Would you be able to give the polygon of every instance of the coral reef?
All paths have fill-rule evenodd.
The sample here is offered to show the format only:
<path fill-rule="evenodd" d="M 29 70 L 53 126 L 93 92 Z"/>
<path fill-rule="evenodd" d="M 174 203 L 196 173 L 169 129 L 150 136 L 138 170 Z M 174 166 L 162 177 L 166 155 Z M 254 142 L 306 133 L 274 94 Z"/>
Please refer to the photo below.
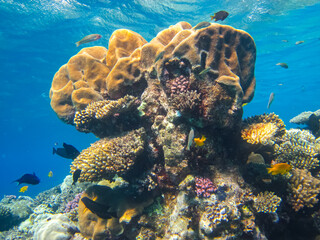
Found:
<path fill-rule="evenodd" d="M 197 177 L 195 179 L 195 190 L 198 197 L 202 196 L 203 197 L 208 198 L 206 197 L 210 197 L 211 194 L 217 190 L 217 189 L 214 185 L 212 181 L 209 178 Z"/>
<path fill-rule="evenodd" d="M 309 119 L 310 115 L 314 114 L 318 117 L 320 117 L 320 109 L 319 109 L 314 112 L 310 111 L 303 112 L 296 116 L 291 119 L 290 118 L 290 123 L 301 124 L 308 124 Z"/>
<path fill-rule="evenodd" d="M 140 127 L 140 129 L 132 131 L 123 136 L 109 139 L 105 138 L 98 141 L 93 144 L 88 148 L 82 151 L 78 157 L 73 162 L 71 166 L 71 173 L 78 169 L 81 169 L 81 173 L 79 181 L 98 181 L 104 179 L 112 179 L 116 175 L 123 176 L 131 170 L 144 149 L 146 135 L 144 129 Z"/>
<path fill-rule="evenodd" d="M 276 157 L 275 162 L 285 162 L 292 165 L 293 167 L 303 169 L 312 169 L 319 166 L 319 160 L 317 157 L 319 153 L 315 146 L 315 139 L 313 135 L 309 131 L 303 130 L 299 130 L 291 129 L 283 136 L 280 143 L 274 146 Z"/>
<path fill-rule="evenodd" d="M 292 171 L 292 175 L 289 181 L 289 185 L 288 190 L 289 191 L 288 200 L 294 210 L 297 211 L 304 207 L 308 207 L 310 208 L 314 206 L 318 201 L 317 195 L 320 193 L 320 182 L 317 178 L 313 177 L 309 171 L 305 169 L 295 169 Z"/>
<path fill-rule="evenodd" d="M 91 132 L 100 138 L 109 136 L 110 135 L 114 135 L 114 133 L 120 133 L 124 131 L 132 130 L 139 122 L 139 113 L 137 109 L 139 105 L 139 100 L 135 97 L 128 95 L 115 101 L 109 100 L 97 101 L 93 102 L 86 106 L 85 110 L 77 111 L 74 118 L 74 123 L 77 129 L 78 130 L 84 132 Z"/>
<path fill-rule="evenodd" d="M 274 194 L 274 192 L 270 192 L 266 191 L 267 192 L 260 193 L 256 196 L 253 198 L 254 202 L 253 206 L 254 208 L 257 212 L 270 213 L 275 213 L 277 210 L 281 202 L 281 198 Z"/>
<path fill-rule="evenodd" d="M 276 139 L 284 135 L 286 130 L 285 131 L 285 126 L 282 120 L 278 116 L 273 113 L 269 114 L 265 114 L 252 117 L 245 119 L 243 127 L 241 131 L 241 138 L 251 144 L 273 145 Z"/>

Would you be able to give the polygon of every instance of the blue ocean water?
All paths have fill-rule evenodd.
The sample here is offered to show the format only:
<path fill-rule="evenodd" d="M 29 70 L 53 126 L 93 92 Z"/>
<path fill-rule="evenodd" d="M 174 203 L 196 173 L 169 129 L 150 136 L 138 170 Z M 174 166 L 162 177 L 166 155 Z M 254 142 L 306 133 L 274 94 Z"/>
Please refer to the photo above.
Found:
<path fill-rule="evenodd" d="M 284 121 L 288 128 L 297 126 L 288 123 L 290 119 L 303 111 L 314 111 L 320 108 L 320 67 L 319 63 L 320 45 L 320 1 L 310 0 L 221 0 L 217 1 L 197 0 L 177 0 L 173 1 L 137 0 L 116 1 L 106 0 L 77 1 L 73 0 L 34 0 L 26 1 L 0 0 L 0 76 L 1 81 L 0 96 L 1 117 L 0 122 L 0 132 L 1 136 L 0 153 L 1 164 L 0 171 L 0 197 L 10 194 L 34 196 L 40 192 L 60 184 L 68 173 L 71 161 L 52 154 L 52 148 L 56 142 L 61 146 L 63 142 L 72 144 L 81 151 L 97 139 L 91 134 L 79 133 L 74 127 L 61 122 L 50 107 L 49 91 L 52 79 L 56 71 L 81 49 L 74 46 L 83 36 L 93 33 L 99 33 L 104 37 L 95 42 L 81 46 L 85 47 L 98 45 L 107 47 L 109 38 L 114 30 L 124 28 L 132 30 L 140 34 L 149 41 L 160 31 L 180 21 L 186 21 L 194 25 L 202 21 L 208 21 L 213 13 L 220 10 L 227 10 L 231 15 L 222 23 L 247 31 L 255 39 L 257 54 L 255 75 L 257 82 L 255 96 L 252 102 L 244 107 L 244 117 L 275 111 Z M 20 188 L 11 182 L 24 174 L 36 172 L 42 182 L 38 185 L 30 186 L 27 192 L 19 193 Z M 275 92 L 275 99 L 269 110 L 266 106 L 271 92 Z M 289 66 L 288 70 L 275 65 L 279 62 L 286 62 Z M 53 172 L 52 179 L 47 176 L 49 171 Z M 295 41 L 305 41 L 301 44 L 296 46 Z"/>

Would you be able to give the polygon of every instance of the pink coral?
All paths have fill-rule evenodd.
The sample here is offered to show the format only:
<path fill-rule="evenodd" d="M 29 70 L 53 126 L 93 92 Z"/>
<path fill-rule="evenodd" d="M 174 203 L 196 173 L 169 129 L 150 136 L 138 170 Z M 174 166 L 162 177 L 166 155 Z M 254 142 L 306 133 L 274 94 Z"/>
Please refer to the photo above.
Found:
<path fill-rule="evenodd" d="M 186 92 L 188 89 L 189 82 L 189 78 L 183 75 L 179 75 L 181 76 L 175 78 L 171 84 L 171 89 L 170 87 L 171 93 L 172 94 L 177 94 Z"/>
<path fill-rule="evenodd" d="M 201 196 L 207 198 L 213 193 L 217 190 L 217 188 L 209 178 L 197 177 L 195 179 L 195 183 L 196 193 L 199 198 Z"/>
<path fill-rule="evenodd" d="M 65 210 L 64 212 L 67 213 L 78 207 L 78 204 L 80 200 L 83 193 L 82 191 L 81 193 L 77 194 L 73 200 L 68 202 L 66 205 Z"/>

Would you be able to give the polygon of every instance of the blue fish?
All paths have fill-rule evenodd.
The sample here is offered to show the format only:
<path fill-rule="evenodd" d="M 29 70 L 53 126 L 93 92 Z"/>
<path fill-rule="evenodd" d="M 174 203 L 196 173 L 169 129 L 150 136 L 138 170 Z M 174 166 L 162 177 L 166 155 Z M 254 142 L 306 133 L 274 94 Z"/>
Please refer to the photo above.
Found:
<path fill-rule="evenodd" d="M 35 173 L 31 174 L 25 174 L 20 178 L 12 182 L 18 182 L 18 185 L 23 184 L 23 183 L 26 184 L 36 185 L 40 183 L 40 179 L 35 175 Z"/>
<path fill-rule="evenodd" d="M 80 153 L 75 147 L 69 144 L 63 143 L 63 148 L 53 148 L 53 154 L 56 154 L 64 158 L 71 159 L 75 159 Z"/>

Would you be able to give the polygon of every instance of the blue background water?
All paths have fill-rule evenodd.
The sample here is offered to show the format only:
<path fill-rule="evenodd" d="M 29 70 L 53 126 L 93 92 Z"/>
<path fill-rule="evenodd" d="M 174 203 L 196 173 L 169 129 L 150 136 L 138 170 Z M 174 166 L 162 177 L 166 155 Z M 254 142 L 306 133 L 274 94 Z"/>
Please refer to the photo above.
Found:
<path fill-rule="evenodd" d="M 255 0 L 242 1 L 228 0 L 214 1 L 196 0 L 172 1 L 136 0 L 118 1 L 98 0 L 94 1 L 52 0 L 18 1 L 0 0 L 0 117 L 0 158 L 1 162 L 0 173 L 0 198 L 5 194 L 19 194 L 19 188 L 11 182 L 25 173 L 35 172 L 41 179 L 41 184 L 30 187 L 24 195 L 33 196 L 60 183 L 68 173 L 71 161 L 52 154 L 52 148 L 56 142 L 74 144 L 80 151 L 98 139 L 91 134 L 78 133 L 75 128 L 60 121 L 51 109 L 48 94 L 53 76 L 58 69 L 80 50 L 73 44 L 87 34 L 98 33 L 103 35 L 103 39 L 82 46 L 87 47 L 96 45 L 107 46 L 109 38 L 113 31 L 119 28 L 126 28 L 137 32 L 149 41 L 160 31 L 180 21 L 186 21 L 194 25 L 202 21 L 208 21 L 213 13 L 220 10 L 226 10 L 231 14 L 223 23 L 249 32 L 255 40 L 257 49 L 256 72 L 257 85 L 255 96 L 252 102 L 244 107 L 244 117 L 270 112 L 275 112 L 284 120 L 288 127 L 296 127 L 289 124 L 289 119 L 303 111 L 309 110 L 314 111 L 320 108 L 320 63 L 319 59 L 320 51 L 320 1 L 308 0 Z M 266 108 L 270 92 L 275 92 L 275 99 L 270 109 Z M 285 69 L 275 65 L 279 62 L 286 62 L 290 68 Z M 53 171 L 53 178 L 47 177 L 49 170 Z M 295 45 L 295 41 L 305 40 L 303 44 Z"/>

